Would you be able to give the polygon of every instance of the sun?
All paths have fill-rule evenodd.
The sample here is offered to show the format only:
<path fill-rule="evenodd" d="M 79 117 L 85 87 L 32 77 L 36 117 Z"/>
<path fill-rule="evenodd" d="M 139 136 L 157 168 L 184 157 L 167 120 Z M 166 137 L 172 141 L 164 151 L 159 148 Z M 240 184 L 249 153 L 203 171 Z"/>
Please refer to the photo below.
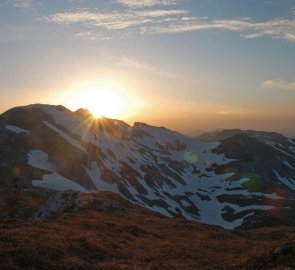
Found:
<path fill-rule="evenodd" d="M 127 95 L 124 95 L 121 89 L 113 84 L 104 82 L 97 82 L 85 84 L 80 86 L 76 89 L 68 96 L 67 101 L 70 107 L 77 109 L 80 108 L 85 108 L 89 109 L 92 113 L 94 117 L 98 117 L 119 118 L 123 115 L 128 106 L 128 99 Z"/>
<path fill-rule="evenodd" d="M 95 98 L 94 104 L 90 104 L 89 107 L 90 111 L 92 112 L 95 117 L 100 117 L 104 116 L 109 118 L 114 117 L 112 118 L 119 116 L 124 106 L 124 102 L 123 98 L 118 95 L 118 93 L 111 92 L 109 91 L 101 90 L 92 95 Z M 90 97 L 92 94 L 90 92 Z"/>
<path fill-rule="evenodd" d="M 105 117 L 112 118 L 120 116 L 125 105 L 125 101 L 123 97 L 118 93 L 113 90 L 104 88 L 105 89 L 100 88 L 96 89 L 86 89 L 81 92 L 82 97 L 78 98 L 77 102 L 82 103 L 84 107 L 88 108 L 92 113 L 96 117 Z"/>

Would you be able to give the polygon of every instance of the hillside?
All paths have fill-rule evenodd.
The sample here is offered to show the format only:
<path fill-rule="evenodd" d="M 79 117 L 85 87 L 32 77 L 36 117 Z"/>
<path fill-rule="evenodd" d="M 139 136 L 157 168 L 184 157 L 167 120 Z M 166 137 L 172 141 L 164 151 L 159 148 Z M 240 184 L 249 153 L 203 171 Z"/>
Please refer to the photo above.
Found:
<path fill-rule="evenodd" d="M 139 269 L 145 270 L 152 269 L 172 270 L 211 269 L 289 269 L 295 268 L 293 244 L 290 249 L 279 255 L 274 254 L 275 249 L 295 240 L 295 232 L 293 227 L 275 227 L 247 230 L 226 230 L 216 226 L 208 225 L 177 218 L 168 218 L 148 211 L 127 202 L 118 196 L 111 193 L 85 194 L 78 193 L 65 193 L 60 195 L 65 198 L 64 207 L 44 218 L 13 218 L 0 221 L 0 269 L 18 270 L 69 269 L 98 269 L 102 270 Z M 78 210 L 72 212 L 69 202 L 74 198 L 83 201 Z M 57 196 L 52 193 L 45 196 Z"/>

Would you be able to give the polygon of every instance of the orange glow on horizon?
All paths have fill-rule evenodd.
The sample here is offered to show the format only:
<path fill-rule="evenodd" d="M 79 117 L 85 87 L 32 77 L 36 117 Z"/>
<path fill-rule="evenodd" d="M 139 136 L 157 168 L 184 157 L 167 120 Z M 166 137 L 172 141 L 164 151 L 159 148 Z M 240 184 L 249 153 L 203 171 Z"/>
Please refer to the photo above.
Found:
<path fill-rule="evenodd" d="M 120 119 L 127 118 L 131 115 L 135 113 L 140 102 L 134 97 L 129 93 L 125 91 L 123 86 L 109 81 L 91 81 L 93 82 L 83 83 L 76 87 L 71 89 L 63 94 L 62 100 L 65 105 L 66 106 L 73 110 L 76 110 L 80 108 L 87 108 L 96 118 L 103 117 L 113 118 Z"/>

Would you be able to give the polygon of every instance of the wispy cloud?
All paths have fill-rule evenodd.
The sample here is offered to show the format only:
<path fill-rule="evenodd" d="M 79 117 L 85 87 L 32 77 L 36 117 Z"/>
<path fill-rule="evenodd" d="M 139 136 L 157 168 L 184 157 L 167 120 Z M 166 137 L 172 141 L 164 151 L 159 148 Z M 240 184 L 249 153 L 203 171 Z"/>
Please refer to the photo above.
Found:
<path fill-rule="evenodd" d="M 2 5 L 4 4 L 8 4 L 18 8 L 28 8 L 32 6 L 34 1 L 35 0 L 7 0 L 3 2 Z"/>
<path fill-rule="evenodd" d="M 287 82 L 280 80 L 266 80 L 268 81 L 264 81 L 262 85 L 263 85 L 264 88 L 273 89 L 289 91 L 295 91 L 295 82 Z"/>
<path fill-rule="evenodd" d="M 146 33 L 177 33 L 191 31 L 198 31 L 203 30 L 214 29 L 234 31 L 242 32 L 240 36 L 244 38 L 251 39 L 258 38 L 264 36 L 269 36 L 273 38 L 280 38 L 291 41 L 295 41 L 295 18 L 291 18 L 287 19 L 275 19 L 263 22 L 255 23 L 244 19 L 222 20 L 188 21 L 177 21 L 172 23 L 153 26 L 144 26 L 141 28 L 141 32 Z"/>
<path fill-rule="evenodd" d="M 258 23 L 252 23 L 250 28 L 249 29 L 254 31 L 251 33 L 241 35 L 245 38 L 256 38 L 264 36 L 270 36 L 274 38 L 282 38 L 291 41 L 295 41 L 295 17 L 293 16 L 292 18 L 284 19 L 275 19 L 264 22 Z"/>
<path fill-rule="evenodd" d="M 208 21 L 205 16 L 203 20 L 185 20 L 170 22 L 165 24 L 159 25 L 150 26 L 146 27 L 146 26 L 141 27 L 141 32 L 144 33 L 176 33 L 192 31 L 196 31 L 210 29 L 221 29 L 234 30 L 234 31 L 246 29 L 249 23 L 243 21 L 235 20 L 222 20 Z"/>
<path fill-rule="evenodd" d="M 137 8 L 157 6 L 165 6 L 174 5 L 176 4 L 176 0 L 116 0 L 116 2 L 129 7 L 135 7 Z"/>
<path fill-rule="evenodd" d="M 78 24 L 88 28 L 92 28 L 110 31 L 132 29 L 133 33 L 147 34 L 166 33 L 178 33 L 192 31 L 197 31 L 214 29 L 221 30 L 234 31 L 239 32 L 241 37 L 248 39 L 258 38 L 264 36 L 269 36 L 273 38 L 279 38 L 291 41 L 295 41 L 295 15 L 293 14 L 287 18 L 278 18 L 270 20 L 258 22 L 253 22 L 250 18 L 227 19 L 211 20 L 206 17 L 198 17 L 190 16 L 190 11 L 183 9 L 150 9 L 146 8 L 140 9 L 132 9 L 129 8 L 121 10 L 117 10 L 110 12 L 103 12 L 96 9 L 81 9 L 57 13 L 50 15 L 42 20 L 53 23 L 70 25 L 73 24 Z M 159 4 L 166 5 L 175 3 L 175 1 L 170 1 L 148 0 L 144 1 L 122 0 L 116 0 L 124 3 L 129 6 L 137 6 L 140 4 L 134 4 L 140 2 L 143 7 Z"/>
<path fill-rule="evenodd" d="M 90 41 L 96 41 L 109 40 L 113 38 L 102 33 L 98 33 L 89 31 L 85 31 L 83 32 L 79 32 L 75 34 L 75 37 L 83 40 Z"/>
<path fill-rule="evenodd" d="M 162 68 L 152 66 L 142 62 L 137 59 L 124 56 L 120 60 L 117 64 L 117 65 L 125 67 L 132 68 L 139 70 L 141 70 L 153 73 L 160 76 L 172 79 L 182 79 L 183 77 L 179 74 L 174 73 L 170 71 L 168 71 Z"/>
<path fill-rule="evenodd" d="M 166 18 L 187 14 L 189 12 L 185 10 L 145 10 L 123 11 L 115 11 L 107 13 L 105 12 L 101 12 L 96 10 L 82 9 L 83 10 L 69 11 L 71 12 L 56 13 L 45 18 L 45 21 L 50 22 L 61 24 L 81 24 L 88 27 L 96 27 L 105 29 L 110 30 L 115 30 L 126 29 L 135 26 L 141 26 L 147 24 L 159 23 L 164 22 Z"/>

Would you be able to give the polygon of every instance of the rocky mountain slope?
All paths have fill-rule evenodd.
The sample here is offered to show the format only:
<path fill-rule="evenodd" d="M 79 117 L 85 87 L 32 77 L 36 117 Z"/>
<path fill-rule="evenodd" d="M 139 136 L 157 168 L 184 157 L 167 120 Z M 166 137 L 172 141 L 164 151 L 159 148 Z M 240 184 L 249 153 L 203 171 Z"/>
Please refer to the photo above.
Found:
<path fill-rule="evenodd" d="M 260 223 L 293 223 L 289 216 L 294 214 L 295 176 L 295 141 L 278 134 L 253 132 L 232 134 L 212 142 L 197 141 L 162 127 L 156 127 L 136 122 L 133 127 L 121 121 L 106 118 L 94 119 L 87 110 L 71 111 L 62 106 L 56 106 L 36 104 L 12 109 L 0 115 L 0 175 L 2 179 L 8 179 L 24 192 L 37 188 L 61 191 L 71 190 L 84 192 L 111 191 L 136 204 L 169 217 L 182 217 L 189 220 L 195 220 L 228 228 L 256 226 Z"/>

